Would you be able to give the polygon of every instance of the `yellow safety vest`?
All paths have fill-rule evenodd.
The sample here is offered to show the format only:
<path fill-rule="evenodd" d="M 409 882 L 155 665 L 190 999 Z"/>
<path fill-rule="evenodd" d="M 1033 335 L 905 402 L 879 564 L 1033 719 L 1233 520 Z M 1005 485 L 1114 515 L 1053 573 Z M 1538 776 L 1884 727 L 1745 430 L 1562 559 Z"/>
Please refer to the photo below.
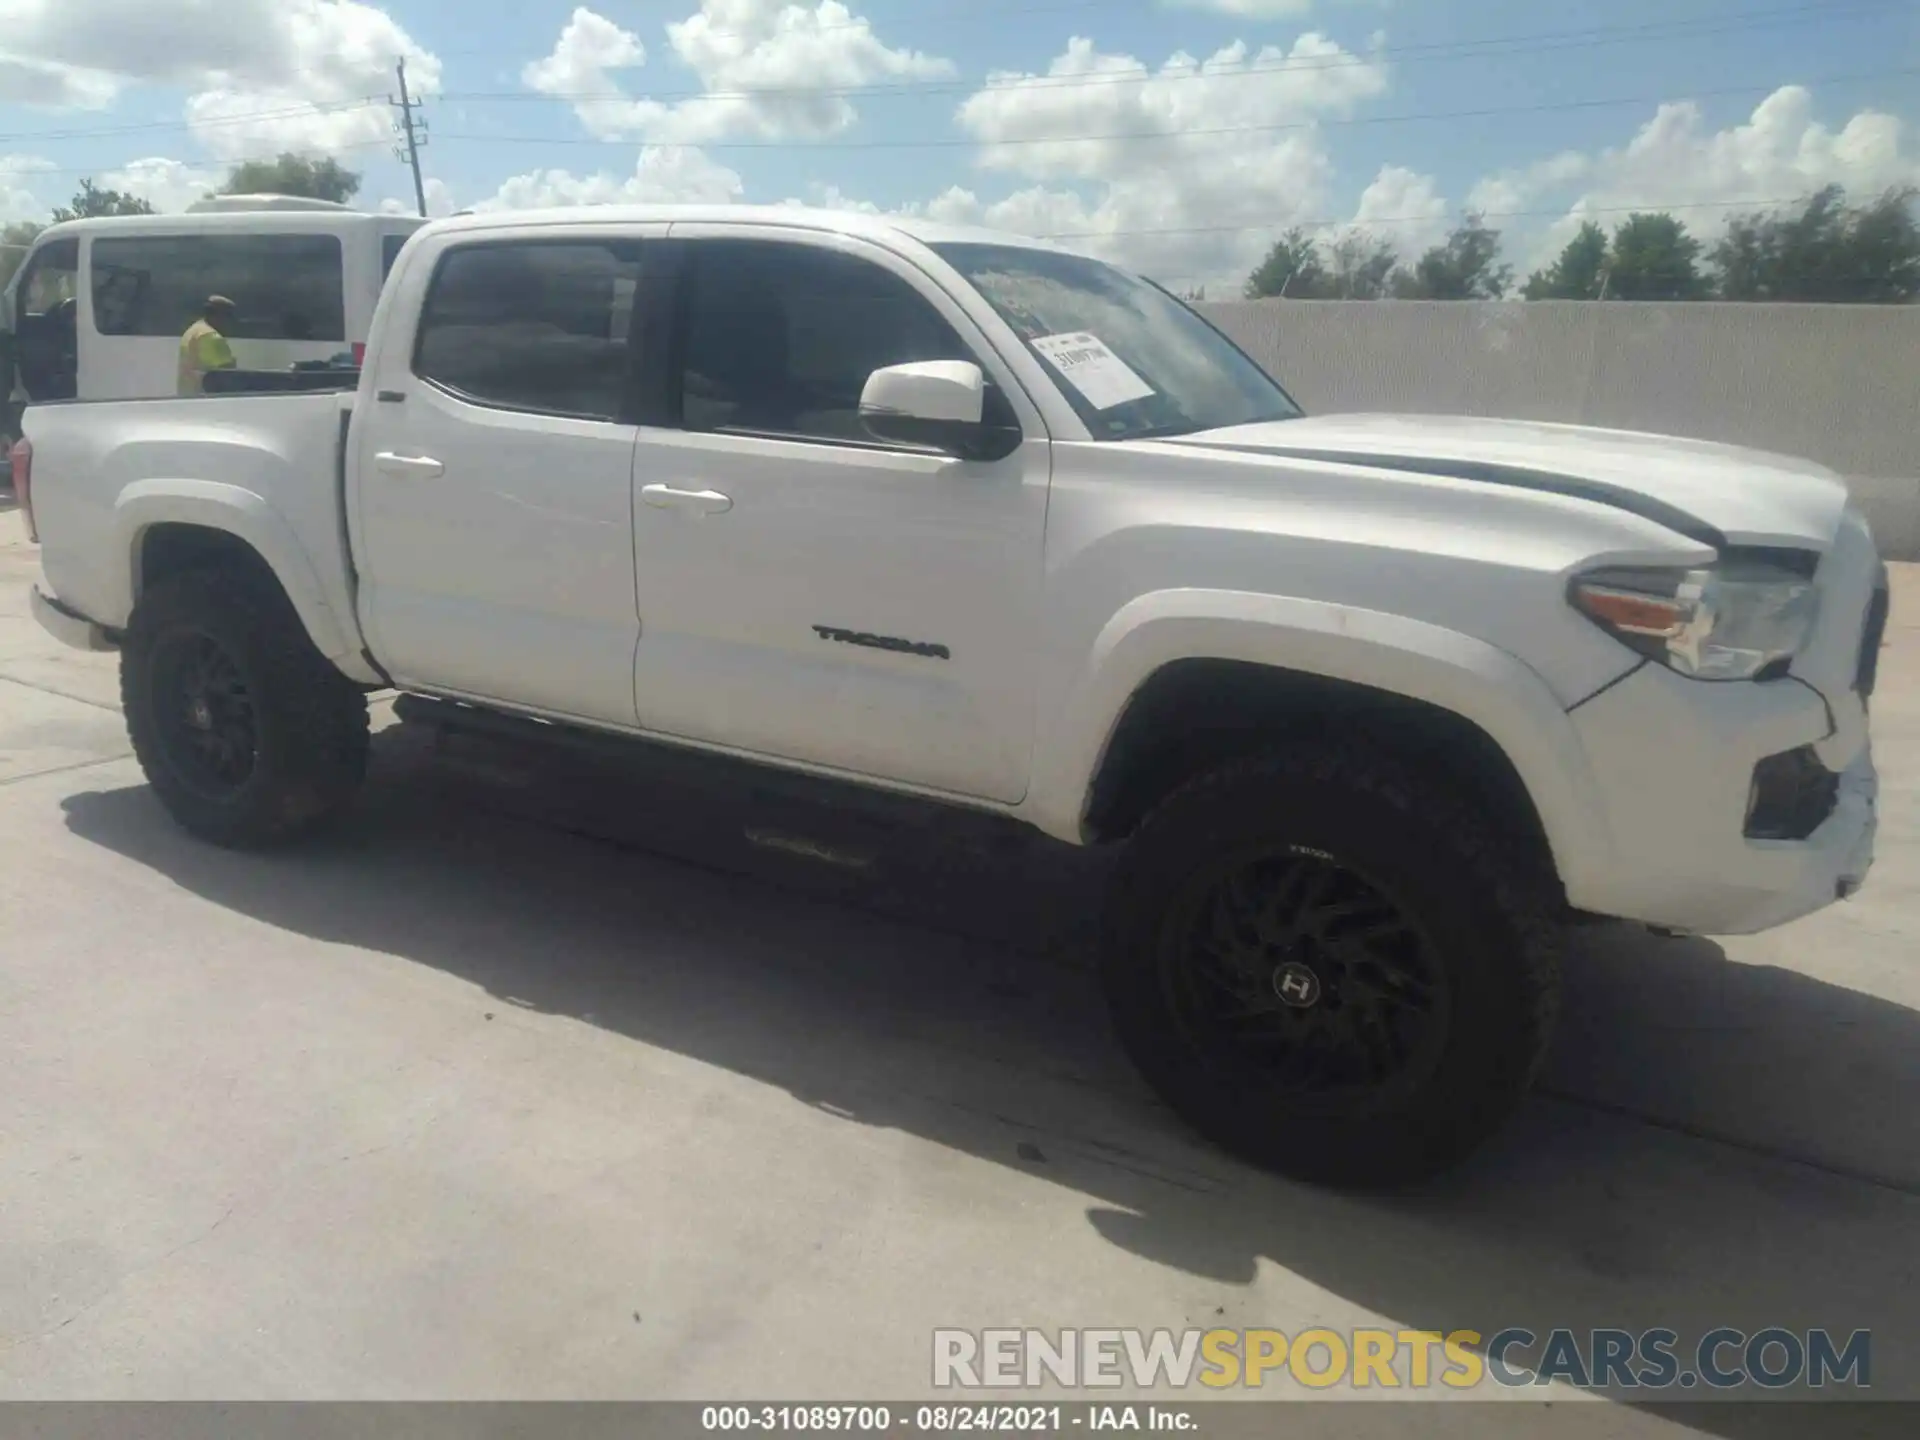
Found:
<path fill-rule="evenodd" d="M 178 394 L 185 396 L 204 393 L 203 376 L 210 370 L 236 368 L 236 361 L 227 339 L 204 320 L 199 320 L 187 329 L 180 342 L 178 372 Z"/>

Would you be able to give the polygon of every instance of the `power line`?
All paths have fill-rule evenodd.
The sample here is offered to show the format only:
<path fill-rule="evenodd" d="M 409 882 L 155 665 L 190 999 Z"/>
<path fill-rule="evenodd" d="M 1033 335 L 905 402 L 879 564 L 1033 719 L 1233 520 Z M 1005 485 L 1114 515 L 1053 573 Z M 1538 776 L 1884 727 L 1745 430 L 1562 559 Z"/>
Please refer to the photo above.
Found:
<path fill-rule="evenodd" d="M 1194 68 L 1169 74 L 1144 67 L 1089 75 L 1011 77 L 998 72 L 976 77 L 835 87 L 771 86 L 724 90 L 651 91 L 642 97 L 596 92 L 441 92 L 425 98 L 437 101 L 486 102 L 580 102 L 631 103 L 634 99 L 692 101 L 736 100 L 766 96 L 853 97 L 873 95 L 1078 89 L 1110 85 L 1239 79 L 1288 73 L 1363 68 L 1382 58 L 1491 58 L 1609 44 L 1699 38 L 1793 21 L 1798 17 L 1829 22 L 1840 16 L 1884 10 L 1899 0 L 1857 0 L 1851 4 L 1806 4 L 1756 12 L 1723 12 L 1687 19 L 1378 48 L 1370 52 L 1252 64 L 1213 72 L 1197 61 Z M 231 115 L 198 122 L 144 122 L 127 125 L 0 135 L 0 144 L 23 144 L 239 126 L 320 114 L 342 114 L 387 104 L 383 97 L 370 95 Z M 1469 52 L 1492 46 L 1508 47 L 1483 57 Z M 1052 6 L 1060 10 L 1086 8 L 1084 4 Z"/>
<path fill-rule="evenodd" d="M 755 86 L 724 90 L 650 90 L 636 97 L 617 91 L 544 92 L 514 91 L 444 91 L 435 98 L 448 101 L 511 102 L 600 102 L 732 100 L 784 96 L 857 98 L 867 96 L 1092 88 L 1106 85 L 1228 80 L 1291 73 L 1366 68 L 1380 60 L 1492 58 L 1623 43 L 1693 39 L 1805 21 L 1826 22 L 1841 16 L 1884 10 L 1896 0 L 1857 0 L 1852 4 L 1800 5 L 1769 11 L 1718 14 L 1686 20 L 1419 44 L 1261 63 L 1246 64 L 1230 70 L 1207 70 L 1203 60 L 1171 74 L 1144 66 L 1076 75 L 1010 75 L 1004 72 L 939 80 L 882 82 L 850 86 Z M 1490 45 L 1508 48 L 1478 53 Z"/>
<path fill-rule="evenodd" d="M 1385 226 L 1405 224 L 1430 224 L 1448 219 L 1445 213 L 1401 216 L 1272 221 L 1230 225 L 1030 233 L 1030 238 L 1052 240 L 1076 240 L 1241 233 L 1283 230 L 1296 227 L 1307 230 L 1349 228 L 1362 231 Z M 1482 220 L 1536 218 L 1583 218 L 1600 215 L 1727 209 L 1763 211 L 1804 203 L 1811 191 L 1797 196 L 1782 198 L 1683 202 L 1655 202 L 1575 210 L 1571 207 L 1540 209 L 1478 212 Z"/>
<path fill-rule="evenodd" d="M 1016 0 L 1012 4 L 990 6 L 974 3 L 944 11 L 934 11 L 913 15 L 915 25 L 962 23 L 984 20 L 997 23 L 1004 17 L 1060 13 L 1109 8 L 1113 0 L 1063 0 L 1050 4 L 1026 4 Z M 821 22 L 809 27 L 807 34 L 871 28 L 871 22 L 863 17 L 842 22 Z M 767 32 L 737 28 L 702 27 L 703 36 L 753 39 L 761 37 Z M 490 48 L 473 48 L 460 50 L 432 52 L 436 58 L 463 58 L 498 53 Z"/>
<path fill-rule="evenodd" d="M 1624 106 L 1670 103 L 1671 95 L 1645 95 L 1454 111 L 1319 119 L 1256 125 L 1108 133 L 1077 133 L 997 139 L 972 137 L 919 140 L 662 142 L 654 145 L 626 139 L 497 134 L 442 134 L 441 139 L 456 142 L 606 147 L 613 146 L 668 150 L 805 150 L 828 151 L 978 149 L 1084 143 L 1127 143 L 1329 128 L 1503 117 Z M 1818 78 L 1799 82 L 1812 88 L 1917 74 L 1920 66 Z M 1696 91 L 1685 99 L 1773 93 L 1777 86 L 1768 84 Z"/>
<path fill-rule="evenodd" d="M 369 96 L 348 100 L 310 103 L 194 121 L 144 122 L 120 126 L 59 131 L 25 132 L 0 136 L 0 143 L 11 144 L 103 138 L 129 134 L 210 129 L 252 125 L 273 120 L 305 118 L 316 115 L 344 114 L 377 106 L 384 102 Z"/>
<path fill-rule="evenodd" d="M 99 177 L 124 170 L 133 162 L 108 162 L 82 166 L 45 167 L 25 168 L 0 172 L 0 179 L 10 179 L 16 183 L 30 182 L 34 177 L 65 176 Z M 391 136 L 378 139 L 348 142 L 327 147 L 327 153 L 332 155 L 391 147 Z"/>

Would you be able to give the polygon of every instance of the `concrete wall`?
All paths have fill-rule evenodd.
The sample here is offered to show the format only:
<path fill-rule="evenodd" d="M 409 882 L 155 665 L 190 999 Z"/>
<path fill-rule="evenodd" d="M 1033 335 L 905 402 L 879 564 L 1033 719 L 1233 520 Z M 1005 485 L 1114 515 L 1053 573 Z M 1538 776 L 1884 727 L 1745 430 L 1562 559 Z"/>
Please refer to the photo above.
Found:
<path fill-rule="evenodd" d="M 1846 476 L 1888 558 L 1920 560 L 1920 307 L 1720 304 L 1324 302 L 1212 302 L 1199 307 L 1272 372 L 1310 412 L 1381 411 L 1469 414 L 1575 422 L 1717 440 L 1812 458 Z"/>

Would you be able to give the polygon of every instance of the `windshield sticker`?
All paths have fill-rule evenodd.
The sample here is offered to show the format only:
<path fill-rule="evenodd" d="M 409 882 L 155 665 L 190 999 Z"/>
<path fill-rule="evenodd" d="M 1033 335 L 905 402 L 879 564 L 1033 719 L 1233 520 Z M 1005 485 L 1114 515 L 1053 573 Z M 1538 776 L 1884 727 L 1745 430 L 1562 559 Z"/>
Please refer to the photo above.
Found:
<path fill-rule="evenodd" d="M 1085 331 L 1040 337 L 1031 341 L 1034 348 L 1042 355 L 1098 410 L 1108 410 L 1155 394 L 1155 390 L 1094 335 Z"/>

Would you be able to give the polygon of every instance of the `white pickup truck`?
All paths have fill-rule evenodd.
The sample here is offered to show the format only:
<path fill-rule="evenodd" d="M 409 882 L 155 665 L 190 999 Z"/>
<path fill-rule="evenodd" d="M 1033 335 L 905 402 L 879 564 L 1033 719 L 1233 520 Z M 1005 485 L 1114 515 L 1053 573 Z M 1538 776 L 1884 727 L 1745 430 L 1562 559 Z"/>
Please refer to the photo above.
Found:
<path fill-rule="evenodd" d="M 268 843 L 308 830 L 349 803 L 368 758 L 366 695 L 386 688 L 538 723 L 692 748 L 1011 817 L 1067 844 L 1119 847 L 1102 970 L 1117 1034 L 1153 1085 L 1198 1130 L 1258 1162 L 1323 1183 L 1394 1184 L 1445 1168 L 1491 1133 L 1536 1073 L 1556 1010 L 1558 936 L 1592 915 L 1711 935 L 1761 931 L 1849 896 L 1869 869 L 1876 803 L 1867 706 L 1887 600 L 1885 568 L 1843 485 L 1816 464 L 1707 443 L 1556 425 L 1435 417 L 1306 416 L 1251 359 L 1164 290 L 1094 259 L 1020 239 L 923 223 L 787 209 L 592 210 L 458 218 L 419 231 L 383 291 L 356 392 L 37 405 L 15 465 L 42 549 L 35 612 L 63 640 L 120 651 L 126 720 L 150 784 L 185 829 L 221 845 Z"/>

